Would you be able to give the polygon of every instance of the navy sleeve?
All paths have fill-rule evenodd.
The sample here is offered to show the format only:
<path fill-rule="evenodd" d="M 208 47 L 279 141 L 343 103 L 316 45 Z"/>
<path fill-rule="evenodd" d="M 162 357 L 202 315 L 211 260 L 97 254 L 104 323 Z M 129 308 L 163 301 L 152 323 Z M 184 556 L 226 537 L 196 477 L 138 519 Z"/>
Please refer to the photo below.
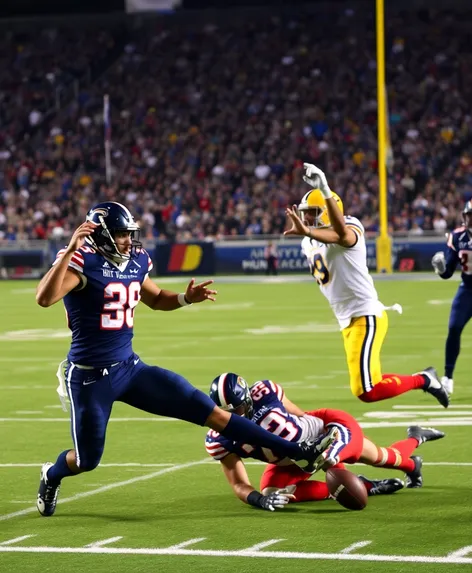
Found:
<path fill-rule="evenodd" d="M 446 268 L 445 272 L 439 275 L 442 279 L 447 279 L 451 277 L 456 269 L 459 262 L 459 256 L 456 245 L 456 239 L 457 235 L 453 232 L 449 236 L 447 244 L 446 257 Z"/>

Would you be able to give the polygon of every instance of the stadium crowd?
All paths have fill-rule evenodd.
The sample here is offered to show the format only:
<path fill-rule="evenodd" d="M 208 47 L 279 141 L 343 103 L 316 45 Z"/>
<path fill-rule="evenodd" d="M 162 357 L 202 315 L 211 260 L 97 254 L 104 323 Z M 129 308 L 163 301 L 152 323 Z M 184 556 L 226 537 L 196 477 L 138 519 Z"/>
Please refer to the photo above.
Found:
<path fill-rule="evenodd" d="M 0 112 L 0 241 L 58 238 L 69 235 L 94 201 L 115 199 L 129 205 L 139 218 L 145 237 L 212 240 L 237 235 L 281 234 L 285 226 L 284 207 L 298 202 L 307 189 L 301 178 L 304 160 L 322 166 L 333 189 L 343 197 L 346 212 L 360 218 L 369 233 L 378 231 L 378 204 L 375 34 L 372 16 L 348 11 L 318 20 L 311 16 L 280 18 L 275 16 L 216 25 L 174 26 L 171 19 L 145 22 L 139 29 L 129 30 L 121 57 L 97 81 L 82 88 L 72 103 L 51 117 L 41 117 L 50 98 L 51 73 L 56 80 L 83 69 L 112 38 L 109 34 L 72 39 L 53 30 L 54 58 L 33 57 L 34 45 L 23 49 L 13 36 L 4 40 L 2 71 L 10 79 L 6 90 L 2 86 Z M 390 230 L 418 235 L 428 232 L 442 233 L 458 224 L 464 201 L 472 196 L 472 121 L 469 109 L 472 98 L 472 46 L 464 15 L 427 12 L 391 18 L 387 21 L 386 70 L 391 148 L 389 186 Z M 103 137 L 103 93 L 110 94 L 112 117 L 112 183 L 106 183 Z M 22 58 L 26 48 L 31 57 Z"/>

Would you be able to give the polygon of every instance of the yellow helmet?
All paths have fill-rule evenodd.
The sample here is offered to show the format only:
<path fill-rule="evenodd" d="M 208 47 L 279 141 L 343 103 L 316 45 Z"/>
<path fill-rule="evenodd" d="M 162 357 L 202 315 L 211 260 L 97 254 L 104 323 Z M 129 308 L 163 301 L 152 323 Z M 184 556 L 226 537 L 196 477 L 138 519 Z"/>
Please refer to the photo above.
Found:
<path fill-rule="evenodd" d="M 305 194 L 298 206 L 298 210 L 301 212 L 302 220 L 304 220 L 304 212 L 310 210 L 317 210 L 318 212 L 314 226 L 318 228 L 325 227 L 330 227 L 331 225 L 326 205 L 326 202 L 320 190 L 321 189 L 313 189 Z M 339 196 L 335 192 L 331 192 L 333 197 L 337 203 L 342 213 L 344 213 L 343 204 Z"/>

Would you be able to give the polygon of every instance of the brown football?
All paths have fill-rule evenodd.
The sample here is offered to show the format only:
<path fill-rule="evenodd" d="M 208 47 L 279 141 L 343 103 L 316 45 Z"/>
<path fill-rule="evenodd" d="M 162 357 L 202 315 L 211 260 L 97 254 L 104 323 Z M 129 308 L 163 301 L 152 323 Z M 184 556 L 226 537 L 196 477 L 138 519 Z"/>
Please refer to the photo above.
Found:
<path fill-rule="evenodd" d="M 326 481 L 330 494 L 339 504 L 348 509 L 353 510 L 361 510 L 365 508 L 367 504 L 367 491 L 364 485 L 360 479 L 350 471 L 341 469 L 329 469 L 326 473 Z"/>

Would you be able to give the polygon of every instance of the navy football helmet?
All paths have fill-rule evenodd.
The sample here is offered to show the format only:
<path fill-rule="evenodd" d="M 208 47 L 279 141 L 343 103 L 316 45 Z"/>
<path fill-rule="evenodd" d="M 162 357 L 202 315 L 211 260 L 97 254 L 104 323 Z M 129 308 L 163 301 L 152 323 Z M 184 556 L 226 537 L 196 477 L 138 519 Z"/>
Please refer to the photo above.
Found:
<path fill-rule="evenodd" d="M 214 379 L 211 385 L 209 394 L 211 399 L 220 407 L 225 411 L 233 412 L 241 406 L 244 406 L 244 416 L 250 419 L 253 414 L 253 402 L 250 393 L 249 387 L 245 379 L 234 373 L 223 373 Z"/>
<path fill-rule="evenodd" d="M 464 210 L 463 208 L 462 215 L 463 223 L 466 228 L 469 232 L 472 232 L 472 200 L 469 200 L 465 205 Z"/>
<path fill-rule="evenodd" d="M 128 260 L 136 255 L 136 249 L 143 245 L 139 241 L 139 227 L 128 209 L 122 204 L 115 202 L 102 202 L 91 208 L 87 214 L 86 220 L 94 223 L 100 226 L 85 240 L 90 244 L 101 254 L 118 262 L 123 262 Z M 131 233 L 131 237 L 132 243 L 130 255 L 120 253 L 115 241 L 115 233 L 120 231 L 127 231 Z"/>

